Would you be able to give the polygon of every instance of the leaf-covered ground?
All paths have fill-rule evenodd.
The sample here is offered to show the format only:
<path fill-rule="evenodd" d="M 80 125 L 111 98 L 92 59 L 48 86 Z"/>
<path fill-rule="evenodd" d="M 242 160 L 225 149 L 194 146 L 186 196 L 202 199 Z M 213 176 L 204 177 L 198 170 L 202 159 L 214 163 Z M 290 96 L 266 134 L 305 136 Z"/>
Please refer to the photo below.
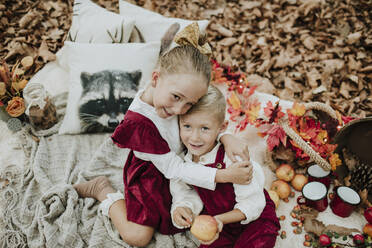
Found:
<path fill-rule="evenodd" d="M 170 17 L 193 19 L 209 19 L 211 22 L 207 30 L 209 41 L 213 48 L 217 61 L 230 66 L 235 70 L 247 73 L 249 81 L 254 84 L 261 83 L 260 90 L 274 94 L 284 99 L 303 101 L 321 101 L 327 103 L 344 114 L 360 117 L 372 115 L 372 28 L 372 0 L 259 0 L 255 1 L 243 0 L 228 1 L 220 0 L 136 0 L 131 2 Z M 26 0 L 22 1 L 4 0 L 0 2 L 0 59 L 12 64 L 27 55 L 33 56 L 37 61 L 27 73 L 29 78 L 47 62 L 55 58 L 54 53 L 58 51 L 66 38 L 67 32 L 71 24 L 73 0 L 57 0 L 53 1 L 41 0 Z M 102 6 L 112 11 L 118 12 L 118 2 L 109 0 L 95 0 Z"/>

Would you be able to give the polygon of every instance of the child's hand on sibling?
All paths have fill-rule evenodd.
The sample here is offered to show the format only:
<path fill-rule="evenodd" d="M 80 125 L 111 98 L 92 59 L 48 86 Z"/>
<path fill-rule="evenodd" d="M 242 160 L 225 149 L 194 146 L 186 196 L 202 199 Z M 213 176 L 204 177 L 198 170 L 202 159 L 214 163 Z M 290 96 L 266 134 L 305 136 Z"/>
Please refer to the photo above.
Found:
<path fill-rule="evenodd" d="M 191 209 L 187 207 L 178 207 L 174 210 L 173 215 L 173 219 L 175 223 L 179 226 L 185 227 L 186 228 L 190 227 L 193 221 L 194 217 L 193 213 Z"/>
<path fill-rule="evenodd" d="M 229 179 L 228 182 L 232 182 L 232 183 L 245 185 L 250 183 L 252 179 L 253 167 L 250 161 L 240 161 L 242 162 L 238 162 L 234 163 L 225 169 Z"/>
<path fill-rule="evenodd" d="M 218 231 L 213 239 L 207 242 L 200 240 L 199 241 L 201 244 L 206 245 L 210 245 L 214 242 L 219 238 L 219 234 L 222 230 L 223 228 L 223 224 L 222 222 L 218 217 L 214 216 L 214 217 L 218 224 Z"/>
<path fill-rule="evenodd" d="M 248 145 L 243 139 L 239 138 L 234 135 L 229 134 L 225 134 L 220 139 L 224 146 L 226 154 L 232 162 L 238 162 L 239 160 L 238 156 L 241 158 L 240 161 L 244 160 L 248 160 L 250 159 Z"/>

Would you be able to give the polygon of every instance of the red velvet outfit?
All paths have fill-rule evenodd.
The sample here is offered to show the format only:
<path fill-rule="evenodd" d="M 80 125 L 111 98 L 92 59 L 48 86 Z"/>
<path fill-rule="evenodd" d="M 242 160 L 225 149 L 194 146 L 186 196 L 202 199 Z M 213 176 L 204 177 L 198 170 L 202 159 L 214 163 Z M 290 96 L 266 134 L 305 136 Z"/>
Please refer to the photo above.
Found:
<path fill-rule="evenodd" d="M 144 152 L 154 154 L 165 154 L 171 151 L 167 143 L 161 136 L 158 130 L 152 121 L 144 116 L 135 112 L 127 111 L 124 119 L 121 124 L 117 127 L 111 138 L 119 147 L 132 149 L 127 159 L 123 172 L 123 177 L 125 188 L 125 198 L 127 210 L 127 220 L 140 224 L 153 227 L 162 234 L 173 234 L 184 231 L 174 227 L 171 220 L 170 211 L 172 200 L 169 188 L 169 181 L 154 165 L 151 161 L 145 161 L 138 158 L 134 155 L 134 151 Z"/>
<path fill-rule="evenodd" d="M 280 226 L 278 219 L 275 212 L 275 206 L 273 202 L 266 191 L 264 190 L 266 205 L 259 218 L 245 225 L 238 223 L 225 224 L 222 231 L 219 235 L 219 239 L 210 245 L 202 245 L 199 247 L 204 248 L 208 247 L 211 248 L 269 248 L 274 247 Z M 233 210 L 236 203 L 234 189 L 232 183 L 218 183 L 214 191 L 205 189 L 198 187 L 194 187 L 198 193 L 204 205 L 204 208 L 202 214 L 212 215 L 212 216 L 224 213 Z M 224 160 L 225 153 L 222 144 L 218 150 L 215 163 L 205 165 L 211 167 L 222 166 L 221 169 L 226 167 Z"/>

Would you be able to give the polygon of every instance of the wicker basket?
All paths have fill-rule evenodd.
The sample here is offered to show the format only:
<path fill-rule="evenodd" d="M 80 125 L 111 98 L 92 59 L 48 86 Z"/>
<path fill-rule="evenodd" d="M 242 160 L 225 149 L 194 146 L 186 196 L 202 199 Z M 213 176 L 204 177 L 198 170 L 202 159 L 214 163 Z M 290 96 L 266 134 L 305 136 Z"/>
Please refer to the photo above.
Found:
<path fill-rule="evenodd" d="M 316 163 L 320 166 L 325 170 L 329 171 L 331 169 L 331 165 L 315 151 L 311 147 L 307 142 L 303 140 L 299 134 L 289 126 L 288 119 L 282 119 L 278 123 L 283 129 L 288 137 L 292 139 L 310 158 L 309 162 L 300 166 L 293 165 L 297 169 L 304 168 L 308 164 Z M 329 106 L 323 103 L 317 102 L 312 102 L 310 103 L 304 103 L 306 110 L 312 110 L 317 113 L 318 120 L 321 122 L 325 122 L 331 119 L 338 120 L 336 112 Z M 265 158 L 265 162 L 270 166 L 271 170 L 275 171 L 278 166 L 279 166 L 281 161 L 276 159 L 277 157 L 275 152 L 267 150 Z M 283 149 L 286 149 L 287 156 L 290 156 L 291 151 L 283 146 L 279 147 L 277 152 L 283 152 Z M 334 133 L 338 132 L 334 129 Z"/>
<path fill-rule="evenodd" d="M 336 152 L 341 155 L 341 159 L 345 162 L 340 166 L 338 167 L 336 171 L 338 179 L 341 183 L 344 183 L 344 178 L 349 175 L 350 175 L 350 171 L 346 165 L 342 150 L 346 148 L 355 156 L 363 163 L 368 166 L 372 166 L 372 117 L 368 117 L 366 118 L 358 119 L 350 122 L 340 129 L 340 130 L 333 139 L 333 143 L 338 145 L 335 151 Z M 372 190 L 368 194 L 368 199 L 370 205 L 372 202 Z"/>

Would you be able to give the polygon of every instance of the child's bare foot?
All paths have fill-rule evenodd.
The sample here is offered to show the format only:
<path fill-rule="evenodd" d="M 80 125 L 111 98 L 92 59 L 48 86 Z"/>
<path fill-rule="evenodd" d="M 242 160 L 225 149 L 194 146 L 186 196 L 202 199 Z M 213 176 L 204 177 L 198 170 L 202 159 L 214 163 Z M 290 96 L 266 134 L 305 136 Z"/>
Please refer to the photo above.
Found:
<path fill-rule="evenodd" d="M 113 193 L 117 191 L 112 187 L 110 182 L 107 177 L 103 176 L 100 176 L 86 182 L 73 185 L 80 197 L 84 197 L 82 198 L 88 197 L 96 199 L 101 202 L 106 199 L 106 195 L 109 193 Z"/>

